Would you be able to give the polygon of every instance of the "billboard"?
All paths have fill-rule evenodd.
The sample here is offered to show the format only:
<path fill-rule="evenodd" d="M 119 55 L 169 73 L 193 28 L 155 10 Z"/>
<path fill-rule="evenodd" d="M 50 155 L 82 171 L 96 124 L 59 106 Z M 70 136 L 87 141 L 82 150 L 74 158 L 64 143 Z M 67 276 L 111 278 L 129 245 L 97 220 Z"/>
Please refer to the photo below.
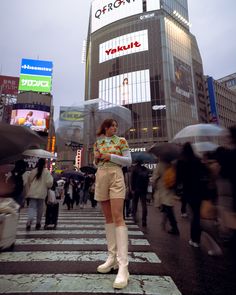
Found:
<path fill-rule="evenodd" d="M 191 67 L 190 66 L 174 56 L 173 58 L 174 62 L 174 79 L 175 79 L 172 91 L 176 94 L 180 96 L 183 100 L 189 103 L 194 103 L 193 84 Z"/>
<path fill-rule="evenodd" d="M 116 21 L 133 15 L 138 14 L 143 12 L 143 0 L 107 0 L 103 1 L 99 0 L 95 0 L 92 2 L 91 19 L 91 33 L 92 33 L 101 28 L 111 23 Z"/>
<path fill-rule="evenodd" d="M 15 97 L 18 93 L 19 78 L 18 77 L 6 76 L 1 76 L 0 74 L 0 89 L 1 89 L 0 93 L 6 95 L 15 95 Z"/>
<path fill-rule="evenodd" d="M 13 106 L 13 109 L 11 115 L 11 122 L 9 122 L 13 125 L 18 125 L 27 127 L 31 129 L 32 130 L 39 132 L 45 132 L 47 133 L 49 129 L 50 115 L 50 108 L 46 106 L 41 105 L 29 104 L 18 103 Z"/>
<path fill-rule="evenodd" d="M 99 81 L 99 98 L 112 104 L 119 105 L 123 105 L 147 102 L 151 100 L 150 85 L 150 78 L 149 69 L 144 70 L 126 73 L 108 78 Z"/>
<path fill-rule="evenodd" d="M 51 61 L 34 60 L 28 59 L 22 59 L 21 70 L 20 75 L 19 90 L 22 91 L 33 91 L 38 92 L 49 93 L 51 92 L 51 88 L 52 76 L 53 65 Z"/>
<path fill-rule="evenodd" d="M 115 58 L 130 54 L 144 51 L 148 50 L 148 32 L 147 30 L 143 30 L 120 36 L 118 37 L 105 42 L 99 45 L 99 63 L 102 63 Z"/>

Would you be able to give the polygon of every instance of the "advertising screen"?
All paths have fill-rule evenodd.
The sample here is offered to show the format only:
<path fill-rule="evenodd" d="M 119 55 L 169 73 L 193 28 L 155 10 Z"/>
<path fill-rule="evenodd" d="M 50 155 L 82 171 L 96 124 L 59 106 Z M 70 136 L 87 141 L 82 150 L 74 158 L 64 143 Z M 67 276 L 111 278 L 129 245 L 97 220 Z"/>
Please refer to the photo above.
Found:
<path fill-rule="evenodd" d="M 182 97 L 183 97 L 186 102 L 189 102 L 193 103 L 193 97 L 194 99 L 193 90 L 193 84 L 191 68 L 190 66 L 179 59 L 175 57 L 174 58 L 174 75 L 175 81 L 173 90 Z"/>
<path fill-rule="evenodd" d="M 11 124 L 13 125 L 17 125 L 24 126 L 38 132 L 48 132 L 49 128 L 50 112 L 50 108 L 45 106 L 38 105 L 22 104 L 15 104 L 11 114 Z"/>
<path fill-rule="evenodd" d="M 143 0 L 107 0 L 103 1 L 99 0 L 95 0 L 92 2 L 91 21 L 91 31 L 92 33 L 101 28 L 111 23 L 116 21 L 133 15 L 138 14 L 143 12 Z"/>
<path fill-rule="evenodd" d="M 119 105 L 135 104 L 136 103 L 147 102 L 151 100 L 150 87 L 150 77 L 149 70 L 148 69 L 144 70 L 131 72 L 104 79 L 99 81 L 99 98 L 112 104 Z"/>
<path fill-rule="evenodd" d="M 17 77 L 5 76 L 1 76 L 0 74 L 0 85 L 1 93 L 7 95 L 7 94 L 12 95 L 17 95 L 18 93 L 19 78 Z"/>
<path fill-rule="evenodd" d="M 51 92 L 52 72 L 53 66 L 52 62 L 48 61 L 35 60 L 27 59 L 22 59 L 21 70 L 20 75 L 19 90 L 22 91 L 33 91 L 38 92 L 49 93 Z"/>
<path fill-rule="evenodd" d="M 134 53 L 143 51 L 148 50 L 148 31 L 146 30 L 141 30 L 143 31 L 139 31 L 124 35 L 110 40 L 99 45 L 99 63 L 101 63 L 112 59 L 115 58 Z"/>

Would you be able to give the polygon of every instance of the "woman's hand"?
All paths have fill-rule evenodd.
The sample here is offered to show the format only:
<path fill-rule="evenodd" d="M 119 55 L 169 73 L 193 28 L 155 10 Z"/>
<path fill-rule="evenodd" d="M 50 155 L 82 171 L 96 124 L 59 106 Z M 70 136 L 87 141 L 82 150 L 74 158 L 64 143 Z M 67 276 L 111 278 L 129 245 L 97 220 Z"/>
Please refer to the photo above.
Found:
<path fill-rule="evenodd" d="M 101 158 L 101 155 L 99 151 L 95 151 L 97 152 L 94 152 L 94 159 L 96 166 Z"/>
<path fill-rule="evenodd" d="M 111 154 L 107 153 L 103 154 L 101 154 L 100 157 L 100 159 L 106 162 L 106 161 L 110 161 L 111 157 Z"/>

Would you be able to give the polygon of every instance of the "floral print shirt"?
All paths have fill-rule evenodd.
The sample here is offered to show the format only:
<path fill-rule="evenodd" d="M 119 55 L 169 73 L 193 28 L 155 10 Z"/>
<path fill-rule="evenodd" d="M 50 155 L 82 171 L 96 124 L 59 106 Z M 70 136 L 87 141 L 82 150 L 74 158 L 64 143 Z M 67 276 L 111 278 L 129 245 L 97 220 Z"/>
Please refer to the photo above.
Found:
<path fill-rule="evenodd" d="M 107 153 L 116 155 L 121 156 L 123 155 L 123 151 L 125 151 L 129 150 L 129 147 L 127 142 L 125 138 L 119 137 L 115 135 L 114 135 L 111 137 L 102 136 L 98 138 L 94 145 L 94 152 L 98 152 L 101 154 L 105 154 Z M 102 161 L 99 161 L 98 166 L 99 167 L 104 166 L 102 167 L 113 166 L 117 166 L 117 164 L 110 161 L 106 162 Z"/>

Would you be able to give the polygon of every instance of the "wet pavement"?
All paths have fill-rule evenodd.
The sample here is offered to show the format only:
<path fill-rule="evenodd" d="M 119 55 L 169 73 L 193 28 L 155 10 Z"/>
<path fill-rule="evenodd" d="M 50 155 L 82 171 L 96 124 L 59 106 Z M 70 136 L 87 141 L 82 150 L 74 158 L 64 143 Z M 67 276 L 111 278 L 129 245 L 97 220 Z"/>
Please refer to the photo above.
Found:
<path fill-rule="evenodd" d="M 162 215 L 152 205 L 148 206 L 149 213 L 147 227 L 142 227 L 140 221 L 136 225 L 131 218 L 127 219 L 129 235 L 129 262 L 130 279 L 128 287 L 122 290 L 113 290 L 112 285 L 115 276 L 115 272 L 104 275 L 96 273 L 96 267 L 106 258 L 106 244 L 104 228 L 104 220 L 99 209 L 90 208 L 67 210 L 61 207 L 60 211 L 57 230 L 44 230 L 36 231 L 32 228 L 30 232 L 25 232 L 25 227 L 27 215 L 24 208 L 21 213 L 18 226 L 17 237 L 14 249 L 0 253 L 0 294 L 53 294 L 57 293 L 64 294 L 117 294 L 177 295 L 182 294 L 187 295 L 236 294 L 235 267 L 233 259 L 232 250 L 228 247 L 223 248 L 224 255 L 220 257 L 210 257 L 207 253 L 207 249 L 203 238 L 201 247 L 197 249 L 188 245 L 189 233 L 189 218 L 181 218 L 179 206 L 177 202 L 176 213 L 180 230 L 180 236 L 173 236 L 162 230 L 160 224 Z"/>

